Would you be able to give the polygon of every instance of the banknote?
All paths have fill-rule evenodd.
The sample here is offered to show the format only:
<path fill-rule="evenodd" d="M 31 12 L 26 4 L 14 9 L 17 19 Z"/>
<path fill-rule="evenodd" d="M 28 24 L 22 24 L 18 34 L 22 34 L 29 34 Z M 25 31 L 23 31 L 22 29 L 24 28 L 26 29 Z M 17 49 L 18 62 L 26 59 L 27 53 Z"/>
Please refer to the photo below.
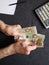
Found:
<path fill-rule="evenodd" d="M 45 35 L 41 34 L 36 34 L 34 35 L 33 36 L 33 40 L 36 41 L 36 44 L 38 48 L 43 47 L 44 47 L 44 45 Z"/>
<path fill-rule="evenodd" d="M 27 37 L 27 35 L 28 37 L 30 32 L 30 36 L 32 34 L 37 34 L 37 31 L 36 26 L 31 26 L 33 27 L 28 27 L 20 29 L 19 32 L 19 33 L 23 34 L 22 33 L 26 34 L 21 37 L 17 36 L 14 37 L 14 39 L 19 39 L 17 38 L 22 39 L 26 39 Z"/>
<path fill-rule="evenodd" d="M 44 47 L 44 43 L 45 35 L 41 34 L 37 34 L 27 33 L 26 36 L 24 36 L 24 40 L 25 39 L 31 42 L 35 42 L 38 48 L 43 47 Z M 20 37 L 19 39 L 23 39 L 23 38 Z"/>
<path fill-rule="evenodd" d="M 38 34 L 37 31 L 36 26 L 31 26 L 33 27 L 28 27 L 20 29 L 19 32 L 21 33 L 25 33 L 25 35 L 21 37 L 15 36 L 15 39 L 28 40 L 31 42 L 35 42 L 38 48 L 43 47 L 44 47 L 44 43 L 45 35 L 41 34 Z"/>
<path fill-rule="evenodd" d="M 37 34 L 37 31 L 36 26 L 31 26 L 33 27 L 28 27 L 20 29 L 19 32 L 22 33 L 26 33 L 27 34 L 28 33 Z"/>

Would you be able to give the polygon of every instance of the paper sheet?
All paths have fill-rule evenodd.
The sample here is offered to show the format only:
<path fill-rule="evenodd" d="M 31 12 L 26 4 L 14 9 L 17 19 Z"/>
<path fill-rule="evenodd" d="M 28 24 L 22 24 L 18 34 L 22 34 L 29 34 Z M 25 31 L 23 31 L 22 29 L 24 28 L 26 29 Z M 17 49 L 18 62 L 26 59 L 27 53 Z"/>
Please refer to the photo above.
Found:
<path fill-rule="evenodd" d="M 14 15 L 16 7 L 16 4 L 14 5 L 9 6 L 10 4 L 17 3 L 17 0 L 0 0 L 0 13 L 3 14 Z"/>

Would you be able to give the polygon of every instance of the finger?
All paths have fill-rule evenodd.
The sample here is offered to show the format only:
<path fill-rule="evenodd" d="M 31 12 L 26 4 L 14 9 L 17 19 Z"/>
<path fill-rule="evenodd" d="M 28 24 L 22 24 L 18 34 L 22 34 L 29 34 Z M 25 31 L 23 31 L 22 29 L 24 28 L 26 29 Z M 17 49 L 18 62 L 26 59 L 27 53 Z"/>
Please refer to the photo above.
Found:
<path fill-rule="evenodd" d="M 15 28 L 13 29 L 18 30 L 22 28 L 19 24 L 17 25 L 13 25 L 12 28 Z"/>
<path fill-rule="evenodd" d="M 13 36 L 17 37 L 16 36 L 22 37 L 26 35 L 24 33 L 20 33 L 17 31 L 15 32 L 13 32 Z"/>
<path fill-rule="evenodd" d="M 18 34 L 14 36 L 14 40 L 18 42 L 21 41 L 22 43 L 26 40 L 22 38 L 24 37 L 22 36 L 26 35 L 22 33 L 20 34 L 19 32 Z"/>
<path fill-rule="evenodd" d="M 27 40 L 26 39 L 23 43 L 23 47 L 25 47 L 29 45 L 31 43 Z"/>
<path fill-rule="evenodd" d="M 24 54 L 29 55 L 30 53 L 30 51 L 25 51 Z"/>
<path fill-rule="evenodd" d="M 34 42 L 29 42 L 29 40 L 25 40 L 25 42 L 23 44 L 24 47 L 29 46 L 35 46 L 37 44 Z"/>
<path fill-rule="evenodd" d="M 35 46 L 30 46 L 26 47 L 27 51 L 31 51 L 36 49 L 37 48 L 36 44 Z"/>
<path fill-rule="evenodd" d="M 28 46 L 28 44 L 29 44 L 31 43 L 25 40 L 21 40 L 17 39 L 14 41 L 17 42 L 21 44 L 23 46 L 21 47 L 25 47 L 24 48 Z"/>
<path fill-rule="evenodd" d="M 31 51 L 35 50 L 37 48 L 36 45 L 34 46 L 29 46 L 25 48 L 25 54 L 28 55 L 29 55 Z"/>
<path fill-rule="evenodd" d="M 11 36 L 11 26 L 9 26 L 7 25 L 5 29 L 4 33 L 9 36 L 10 34 Z"/>
<path fill-rule="evenodd" d="M 36 45 L 36 42 L 29 42 L 31 43 L 27 45 L 29 46 L 32 46 Z"/>
<path fill-rule="evenodd" d="M 19 29 L 23 28 L 19 25 L 15 25 L 13 26 L 12 27 L 12 36 L 16 36 L 16 35 L 21 36 L 23 35 L 19 33 Z"/>

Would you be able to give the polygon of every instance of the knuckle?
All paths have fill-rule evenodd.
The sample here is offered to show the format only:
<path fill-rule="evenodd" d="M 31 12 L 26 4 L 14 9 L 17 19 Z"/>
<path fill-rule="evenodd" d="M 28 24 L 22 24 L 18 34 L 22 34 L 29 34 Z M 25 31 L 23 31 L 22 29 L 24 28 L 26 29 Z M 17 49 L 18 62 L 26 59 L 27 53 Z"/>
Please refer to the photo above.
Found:
<path fill-rule="evenodd" d="M 30 52 L 26 46 L 25 53 L 27 55 L 31 54 L 30 53 Z"/>
<path fill-rule="evenodd" d="M 36 44 L 33 48 L 34 51 L 37 47 Z"/>
<path fill-rule="evenodd" d="M 17 27 L 21 28 L 21 27 L 18 23 Z"/>
<path fill-rule="evenodd" d="M 26 50 L 25 54 L 28 55 L 30 54 L 29 50 L 28 53 Z"/>

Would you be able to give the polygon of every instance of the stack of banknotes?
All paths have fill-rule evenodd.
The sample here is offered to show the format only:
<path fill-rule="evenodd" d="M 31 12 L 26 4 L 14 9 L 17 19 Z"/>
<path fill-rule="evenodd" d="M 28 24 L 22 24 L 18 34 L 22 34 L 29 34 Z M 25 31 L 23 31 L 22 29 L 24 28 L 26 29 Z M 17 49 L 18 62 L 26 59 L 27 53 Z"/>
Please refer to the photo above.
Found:
<path fill-rule="evenodd" d="M 23 36 L 21 36 L 19 37 L 20 36 L 16 36 L 14 37 L 15 41 L 17 39 L 23 40 L 27 40 L 31 42 L 35 42 L 37 46 L 37 48 L 39 48 L 44 47 L 44 43 L 45 35 L 43 34 L 39 34 L 38 35 L 36 26 L 31 26 L 33 27 L 28 27 L 20 29 L 19 31 L 22 35 L 22 33 L 26 34 Z"/>

